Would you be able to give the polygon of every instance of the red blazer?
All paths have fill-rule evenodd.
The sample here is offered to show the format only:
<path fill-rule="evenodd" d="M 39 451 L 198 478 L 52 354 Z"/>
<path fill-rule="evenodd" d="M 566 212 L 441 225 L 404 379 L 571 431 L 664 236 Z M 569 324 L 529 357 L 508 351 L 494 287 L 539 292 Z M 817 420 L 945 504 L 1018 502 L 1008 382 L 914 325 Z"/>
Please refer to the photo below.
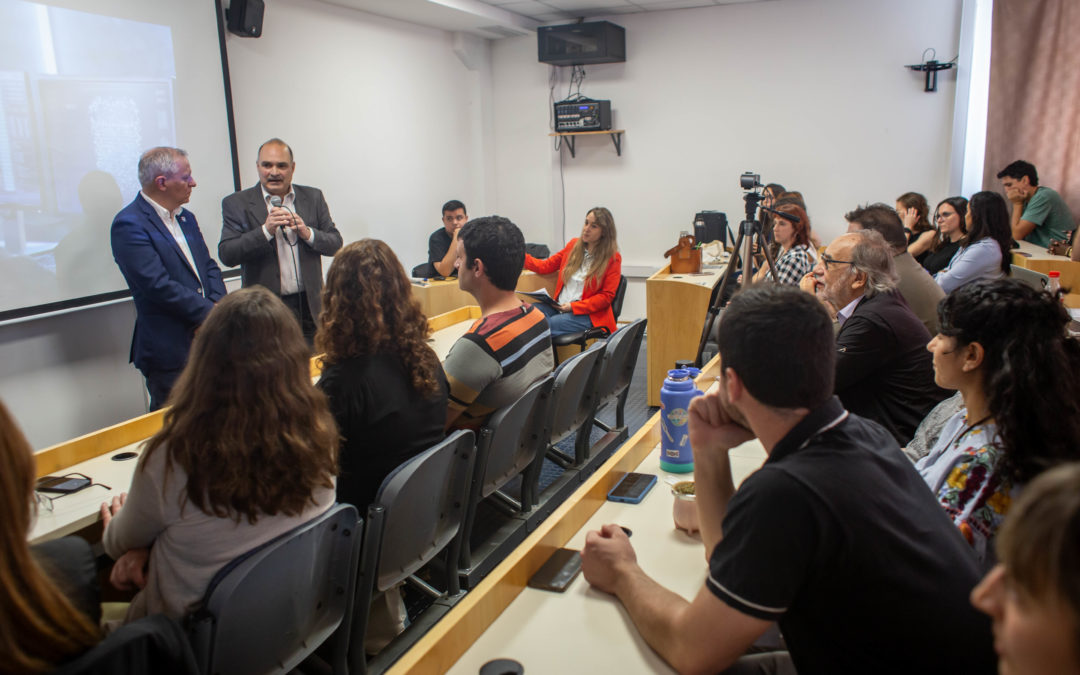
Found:
<path fill-rule="evenodd" d="M 586 281 L 581 300 L 571 303 L 572 314 L 588 314 L 594 327 L 603 326 L 611 333 L 615 333 L 616 325 L 611 306 L 618 288 L 621 276 L 621 256 L 617 251 L 609 261 L 598 283 L 591 279 Z M 547 274 L 558 270 L 558 276 L 555 297 L 558 298 L 564 286 L 563 270 L 570 252 L 577 241 L 575 237 L 562 250 L 545 259 L 538 259 L 526 254 L 524 268 L 538 274 Z"/>

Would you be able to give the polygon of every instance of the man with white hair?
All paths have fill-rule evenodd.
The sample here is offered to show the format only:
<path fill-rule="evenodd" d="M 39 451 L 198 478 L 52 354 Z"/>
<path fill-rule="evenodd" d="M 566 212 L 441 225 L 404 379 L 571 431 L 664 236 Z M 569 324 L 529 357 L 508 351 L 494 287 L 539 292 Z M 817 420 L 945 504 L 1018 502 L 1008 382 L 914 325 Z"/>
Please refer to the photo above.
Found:
<path fill-rule="evenodd" d="M 843 235 L 832 242 L 820 258 L 812 273 L 813 288 L 819 298 L 835 307 L 840 328 L 836 338 L 837 350 L 835 392 L 848 410 L 882 424 L 903 447 L 912 437 L 920 421 L 949 394 L 935 384 L 931 354 L 925 349 L 932 336 L 896 288 L 897 281 L 891 248 L 879 232 L 862 230 Z"/>
<path fill-rule="evenodd" d="M 226 294 L 219 267 L 209 253 L 194 215 L 184 207 L 196 185 L 185 150 L 168 147 L 156 147 L 145 152 L 138 162 L 138 177 L 142 188 L 134 200 L 117 214 L 111 226 L 111 243 L 114 257 L 131 291 L 137 312 L 130 359 L 144 375 L 150 396 L 150 410 L 156 410 L 164 405 L 173 385 L 186 363 L 193 335 L 215 303 Z"/>

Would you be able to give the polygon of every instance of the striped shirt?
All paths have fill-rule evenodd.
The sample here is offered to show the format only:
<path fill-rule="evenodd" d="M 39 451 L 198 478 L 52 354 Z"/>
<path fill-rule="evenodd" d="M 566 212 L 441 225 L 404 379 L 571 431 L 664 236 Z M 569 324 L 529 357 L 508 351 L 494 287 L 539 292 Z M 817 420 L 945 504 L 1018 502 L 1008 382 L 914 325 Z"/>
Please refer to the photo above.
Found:
<path fill-rule="evenodd" d="M 514 402 L 534 383 L 551 373 L 553 366 L 550 333 L 546 319 L 540 311 L 527 304 L 518 308 L 482 317 L 454 344 L 443 364 L 450 387 L 448 409 L 461 413 L 451 428 L 478 429 L 494 411 Z"/>

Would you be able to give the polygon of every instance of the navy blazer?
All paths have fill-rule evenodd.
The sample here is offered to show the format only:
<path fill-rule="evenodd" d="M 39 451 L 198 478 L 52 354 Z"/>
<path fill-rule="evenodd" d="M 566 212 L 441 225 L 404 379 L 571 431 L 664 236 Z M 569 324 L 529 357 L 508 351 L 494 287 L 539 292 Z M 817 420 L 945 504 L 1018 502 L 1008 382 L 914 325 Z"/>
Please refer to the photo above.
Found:
<path fill-rule="evenodd" d="M 114 258 L 131 290 L 137 313 L 130 359 L 142 372 L 180 369 L 185 365 L 194 333 L 216 302 L 226 294 L 219 267 L 210 256 L 194 215 L 186 209 L 177 217 L 198 271 L 193 271 L 180 247 L 153 207 L 140 194 L 114 218 L 111 228 L 111 241 Z"/>

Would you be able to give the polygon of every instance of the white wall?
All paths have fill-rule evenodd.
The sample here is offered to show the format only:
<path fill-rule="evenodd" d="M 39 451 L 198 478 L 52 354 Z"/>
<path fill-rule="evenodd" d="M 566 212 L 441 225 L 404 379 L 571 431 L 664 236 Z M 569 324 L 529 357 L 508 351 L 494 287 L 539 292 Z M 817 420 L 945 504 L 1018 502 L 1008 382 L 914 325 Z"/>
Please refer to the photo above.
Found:
<path fill-rule="evenodd" d="M 227 37 L 242 180 L 245 188 L 258 182 L 255 163 L 258 146 L 269 137 L 280 136 L 294 148 L 297 165 L 294 182 L 321 188 L 346 242 L 370 236 L 388 241 L 407 269 L 426 260 L 427 237 L 440 225 L 441 205 L 450 198 L 464 200 L 471 215 L 483 215 L 492 199 L 490 134 L 482 123 L 491 101 L 490 52 L 487 41 L 467 38 L 465 48 L 475 69 L 470 71 L 454 51 L 454 34 L 310 0 L 277 0 L 267 6 L 261 39 Z"/>
<path fill-rule="evenodd" d="M 566 206 L 566 238 L 576 236 L 587 208 L 605 204 L 616 218 L 625 265 L 662 266 L 662 253 L 675 244 L 680 230 L 689 228 L 694 213 L 705 208 L 725 211 L 735 231 L 744 209 L 737 176 L 748 169 L 805 194 L 814 227 L 826 242 L 844 229 L 843 214 L 860 202 L 883 201 L 890 204 L 906 190 L 922 191 L 932 202 L 947 195 L 955 74 L 940 74 L 937 93 L 923 93 L 923 75 L 902 67 L 919 61 L 924 48 L 935 47 L 939 60 L 951 60 L 958 46 L 961 0 L 777 0 L 764 2 L 609 17 L 626 28 L 627 62 L 586 67 L 583 95 L 613 101 L 614 127 L 626 130 L 621 158 L 607 137 L 578 138 L 576 159 L 564 149 L 561 156 Z M 537 62 L 534 36 L 496 41 L 494 49 L 496 209 L 521 224 L 530 238 L 557 246 L 562 245 L 559 162 L 548 136 L 548 66 Z M 643 298 L 628 298 L 626 312 L 644 312 Z M 564 68 L 556 100 L 566 96 L 569 68 Z"/>

